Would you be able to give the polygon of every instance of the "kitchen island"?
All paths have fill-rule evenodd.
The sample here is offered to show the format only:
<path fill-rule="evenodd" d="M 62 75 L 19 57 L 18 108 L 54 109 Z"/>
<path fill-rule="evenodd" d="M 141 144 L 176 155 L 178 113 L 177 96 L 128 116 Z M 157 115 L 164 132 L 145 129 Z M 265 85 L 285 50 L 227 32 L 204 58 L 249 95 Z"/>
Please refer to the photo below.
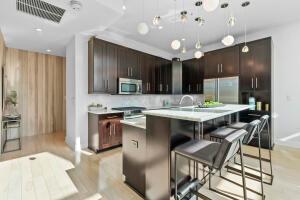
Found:
<path fill-rule="evenodd" d="M 145 172 L 146 176 L 146 186 L 145 199 L 154 200 L 163 200 L 170 199 L 172 193 L 172 189 L 173 169 L 171 151 L 177 145 L 171 141 L 179 135 L 184 135 L 194 139 L 196 138 L 200 139 L 204 139 L 204 132 L 203 128 L 204 122 L 217 119 L 217 118 L 229 116 L 229 123 L 232 115 L 235 114 L 238 121 L 238 112 L 252 108 L 248 105 L 223 105 L 225 106 L 214 108 L 208 108 L 186 107 L 165 109 L 153 110 L 148 110 L 143 112 L 146 116 L 146 168 Z"/>

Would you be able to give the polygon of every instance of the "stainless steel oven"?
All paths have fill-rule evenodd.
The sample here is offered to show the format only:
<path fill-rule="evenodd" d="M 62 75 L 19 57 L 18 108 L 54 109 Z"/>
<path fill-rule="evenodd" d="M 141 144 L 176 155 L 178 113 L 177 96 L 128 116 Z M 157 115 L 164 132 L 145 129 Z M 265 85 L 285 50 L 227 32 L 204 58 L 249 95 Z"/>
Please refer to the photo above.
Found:
<path fill-rule="evenodd" d="M 142 80 L 131 79 L 123 78 L 119 78 L 119 82 L 118 93 L 121 94 L 142 94 Z"/>

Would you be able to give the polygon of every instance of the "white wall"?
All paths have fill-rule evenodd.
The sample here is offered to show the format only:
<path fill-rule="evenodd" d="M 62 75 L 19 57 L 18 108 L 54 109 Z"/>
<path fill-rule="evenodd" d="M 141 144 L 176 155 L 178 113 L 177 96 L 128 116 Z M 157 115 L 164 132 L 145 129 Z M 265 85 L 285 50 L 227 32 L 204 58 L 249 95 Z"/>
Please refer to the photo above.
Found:
<path fill-rule="evenodd" d="M 144 106 L 148 107 L 157 106 L 162 106 L 164 100 L 167 100 L 171 103 L 178 103 L 182 95 L 118 95 L 96 94 L 88 94 L 88 36 L 77 34 L 67 47 L 67 60 L 66 58 L 67 66 L 67 112 L 67 133 L 66 142 L 72 149 L 85 148 L 88 146 L 88 105 L 92 103 L 99 103 L 110 108 L 112 107 L 125 106 Z M 197 101 L 202 100 L 203 96 L 201 95 L 193 96 Z"/>
<path fill-rule="evenodd" d="M 300 22 L 293 23 L 280 27 L 276 27 L 250 34 L 247 37 L 249 41 L 271 36 L 273 43 L 273 57 L 272 80 L 273 87 L 272 92 L 273 107 L 272 111 L 273 115 L 273 127 L 275 139 L 275 143 L 300 148 L 300 123 L 299 119 L 300 107 L 300 84 L 299 80 L 300 70 L 300 53 L 299 49 L 300 41 Z M 202 50 L 205 52 L 225 47 L 220 42 L 207 46 Z M 189 51 L 186 55 L 177 55 L 183 59 L 183 60 L 188 59 L 193 57 L 193 51 Z M 239 42 L 243 42 L 243 37 L 235 39 Z"/>

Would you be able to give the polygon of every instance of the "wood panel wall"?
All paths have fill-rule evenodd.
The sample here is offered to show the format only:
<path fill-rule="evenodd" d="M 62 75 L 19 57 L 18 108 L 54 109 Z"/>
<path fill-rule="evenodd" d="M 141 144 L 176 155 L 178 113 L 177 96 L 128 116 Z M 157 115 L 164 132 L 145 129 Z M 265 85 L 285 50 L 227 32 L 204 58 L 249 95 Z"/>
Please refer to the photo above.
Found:
<path fill-rule="evenodd" d="M 18 95 L 18 110 L 22 116 L 22 136 L 29 136 L 60 131 L 65 130 L 65 74 L 66 67 L 65 58 L 61 57 L 26 51 L 17 49 L 7 48 L 6 51 L 5 76 L 5 94 L 12 90 L 16 90 Z"/>

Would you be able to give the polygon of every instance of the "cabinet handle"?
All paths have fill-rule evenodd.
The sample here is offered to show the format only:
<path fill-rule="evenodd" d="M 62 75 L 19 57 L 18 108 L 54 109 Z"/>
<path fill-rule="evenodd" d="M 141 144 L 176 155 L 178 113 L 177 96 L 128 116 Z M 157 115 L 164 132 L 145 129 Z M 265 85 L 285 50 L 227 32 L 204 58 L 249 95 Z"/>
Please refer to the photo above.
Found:
<path fill-rule="evenodd" d="M 104 80 L 103 79 L 104 89 L 106 89 L 106 81 Z"/>
<path fill-rule="evenodd" d="M 166 91 L 168 92 L 169 91 L 168 87 L 168 83 L 166 86 Z"/>
<path fill-rule="evenodd" d="M 252 76 L 252 90 L 254 87 L 254 81 Z"/>
<path fill-rule="evenodd" d="M 256 90 L 258 87 L 258 81 L 256 76 L 255 80 L 256 84 Z"/>
<path fill-rule="evenodd" d="M 160 92 L 162 92 L 163 88 L 162 90 L 162 84 L 160 84 L 160 90 L 159 88 Z"/>
<path fill-rule="evenodd" d="M 131 68 L 131 76 L 133 76 L 133 68 Z"/>
<path fill-rule="evenodd" d="M 109 82 L 110 81 L 106 80 L 107 81 L 107 85 L 106 86 L 108 91 L 109 86 Z"/>
<path fill-rule="evenodd" d="M 137 148 L 138 148 L 138 141 L 136 140 L 131 140 L 131 142 L 133 145 L 134 146 Z"/>
<path fill-rule="evenodd" d="M 199 92 L 199 85 L 197 83 L 197 92 Z"/>
<path fill-rule="evenodd" d="M 189 87 L 189 93 L 191 90 L 191 85 L 189 83 L 188 89 Z"/>
<path fill-rule="evenodd" d="M 110 123 L 110 125 L 109 136 L 111 136 L 111 131 L 112 127 Z"/>
<path fill-rule="evenodd" d="M 261 115 L 257 114 L 248 114 L 248 116 L 261 117 Z"/>
<path fill-rule="evenodd" d="M 148 91 L 152 90 L 150 88 L 150 83 L 148 83 Z"/>
<path fill-rule="evenodd" d="M 116 126 L 115 128 L 116 124 L 113 124 L 114 130 L 114 137 L 116 134 Z"/>
<path fill-rule="evenodd" d="M 127 76 L 130 76 L 130 68 L 128 67 L 127 73 L 128 71 Z"/>
<path fill-rule="evenodd" d="M 219 67 L 220 69 L 219 63 L 217 67 L 218 67 L 218 74 L 219 72 Z"/>
<path fill-rule="evenodd" d="M 221 63 L 221 74 L 223 70 L 222 71 L 223 65 Z"/>
<path fill-rule="evenodd" d="M 107 119 L 112 119 L 120 117 L 115 115 L 113 116 L 109 116 L 105 118 Z"/>

